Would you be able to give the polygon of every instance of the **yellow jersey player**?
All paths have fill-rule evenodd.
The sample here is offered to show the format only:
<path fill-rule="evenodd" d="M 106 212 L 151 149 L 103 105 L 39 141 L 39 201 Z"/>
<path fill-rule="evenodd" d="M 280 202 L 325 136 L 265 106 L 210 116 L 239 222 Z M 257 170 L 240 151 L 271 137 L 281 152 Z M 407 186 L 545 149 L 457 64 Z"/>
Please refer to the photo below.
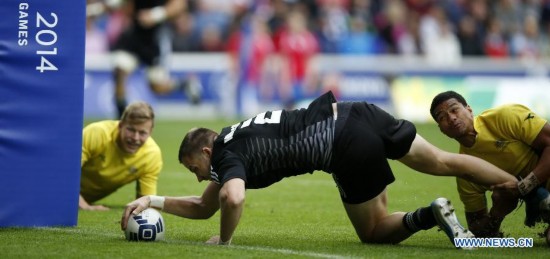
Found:
<path fill-rule="evenodd" d="M 460 153 L 472 155 L 483 159 L 495 165 L 522 180 L 517 187 L 526 202 L 526 214 L 525 225 L 532 226 L 539 220 L 540 213 L 539 209 L 549 206 L 548 190 L 539 187 L 547 181 L 550 170 L 550 164 L 542 161 L 550 161 L 550 126 L 546 120 L 538 116 L 528 108 L 519 104 L 509 104 L 487 110 L 474 117 L 472 110 L 462 95 L 452 91 L 439 93 L 433 100 L 430 112 L 442 132 L 460 143 Z M 493 208 L 488 212 L 485 194 L 491 187 L 476 184 L 466 180 L 457 178 L 457 188 L 461 199 L 465 207 L 467 221 L 470 229 L 477 237 L 490 236 L 500 236 L 500 225 L 505 216 L 517 206 L 517 197 L 498 197 L 498 192 L 493 192 Z"/>
<path fill-rule="evenodd" d="M 153 195 L 157 193 L 157 180 L 163 164 L 161 150 L 151 136 L 154 125 L 154 113 L 150 105 L 144 102 L 135 102 L 127 107 L 121 117 L 120 121 L 109 120 L 92 123 L 86 126 L 83 131 L 83 139 L 81 163 L 81 174 L 79 208 L 86 210 L 108 210 L 106 206 L 90 204 L 107 196 L 126 184 L 136 181 L 136 197 L 147 195 Z"/>

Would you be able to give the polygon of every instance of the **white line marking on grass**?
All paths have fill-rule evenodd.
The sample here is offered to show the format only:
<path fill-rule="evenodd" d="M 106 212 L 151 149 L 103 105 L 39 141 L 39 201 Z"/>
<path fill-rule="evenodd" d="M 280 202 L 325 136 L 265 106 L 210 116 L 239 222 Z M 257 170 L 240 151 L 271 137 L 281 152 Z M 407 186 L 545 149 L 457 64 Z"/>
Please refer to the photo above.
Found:
<path fill-rule="evenodd" d="M 310 257 L 323 258 L 352 258 L 354 257 L 346 256 L 314 252 L 304 251 L 298 251 L 289 249 L 275 248 L 271 247 L 253 246 L 237 245 L 233 244 L 225 248 L 237 250 L 260 251 L 273 253 L 277 253 L 287 255 L 294 255 Z M 73 229 L 67 228 L 55 228 L 39 227 L 38 230 L 46 231 L 67 233 L 84 234 L 91 234 L 110 238 L 117 237 L 123 238 L 123 235 L 117 235 L 110 233 L 101 232 L 92 230 Z M 180 244 L 196 245 L 205 246 L 211 246 L 211 245 L 200 242 L 181 240 L 165 240 L 161 243 Z"/>
<path fill-rule="evenodd" d="M 249 246 L 244 246 L 236 245 L 234 246 L 230 246 L 230 248 L 234 248 L 243 250 L 262 251 L 268 252 L 277 253 L 288 255 L 295 255 L 312 257 L 325 258 L 352 258 L 350 257 L 349 257 L 338 255 L 321 253 L 304 251 L 296 251 L 288 249 L 273 248 L 269 247 Z"/>
<path fill-rule="evenodd" d="M 352 258 L 354 257 L 331 254 L 319 253 L 315 252 L 303 251 L 299 251 L 288 249 L 276 248 L 270 247 L 254 246 L 236 245 L 232 244 L 232 245 L 226 247 L 229 249 L 239 250 L 258 251 L 276 253 L 288 255 L 295 255 L 311 257 L 324 258 Z M 185 241 L 181 240 L 178 241 L 174 240 L 169 241 L 163 241 L 170 243 L 180 243 L 200 245 L 207 246 L 211 246 L 211 245 L 200 242 Z"/>

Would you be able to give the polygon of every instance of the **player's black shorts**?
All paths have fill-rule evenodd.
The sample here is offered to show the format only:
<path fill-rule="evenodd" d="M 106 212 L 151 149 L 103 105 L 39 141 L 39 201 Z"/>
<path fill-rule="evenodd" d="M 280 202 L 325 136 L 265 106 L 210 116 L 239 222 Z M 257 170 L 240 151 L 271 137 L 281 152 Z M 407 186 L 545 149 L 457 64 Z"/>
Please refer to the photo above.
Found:
<path fill-rule="evenodd" d="M 411 122 L 404 120 L 398 120 L 383 110 L 374 105 L 363 102 L 338 103 L 334 142 L 333 157 L 330 170 L 339 189 L 342 201 L 349 204 L 358 204 L 369 200 L 375 197 L 383 191 L 385 187 L 395 180 L 387 159 L 398 159 L 407 154 L 416 135 L 416 128 Z"/>
<path fill-rule="evenodd" d="M 145 30 L 134 26 L 130 26 L 121 34 L 113 47 L 113 50 L 123 50 L 131 53 L 137 56 L 140 62 L 148 66 L 158 65 L 159 61 L 159 57 L 161 54 L 158 35 L 159 29 L 157 28 Z"/>

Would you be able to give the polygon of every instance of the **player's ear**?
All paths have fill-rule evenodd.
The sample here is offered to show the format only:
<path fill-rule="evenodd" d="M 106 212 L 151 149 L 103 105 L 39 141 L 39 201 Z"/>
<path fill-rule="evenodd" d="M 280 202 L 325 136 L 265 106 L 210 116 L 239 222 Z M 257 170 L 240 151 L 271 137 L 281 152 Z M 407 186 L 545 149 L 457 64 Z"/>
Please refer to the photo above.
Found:
<path fill-rule="evenodd" d="M 471 114 L 473 115 L 473 111 L 470 105 L 466 105 L 466 108 L 470 113 Z"/>
<path fill-rule="evenodd" d="M 208 147 L 204 146 L 206 147 L 203 147 L 201 151 L 209 156 L 212 154 L 212 149 Z"/>

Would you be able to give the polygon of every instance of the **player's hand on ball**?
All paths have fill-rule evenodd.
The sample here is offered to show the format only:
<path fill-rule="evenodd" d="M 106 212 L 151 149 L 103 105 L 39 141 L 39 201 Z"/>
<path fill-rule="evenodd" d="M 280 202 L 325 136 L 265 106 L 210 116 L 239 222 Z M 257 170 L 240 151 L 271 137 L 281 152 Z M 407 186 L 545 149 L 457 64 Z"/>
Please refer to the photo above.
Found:
<path fill-rule="evenodd" d="M 166 227 L 162 216 L 155 208 L 149 208 L 144 210 L 137 215 L 131 214 L 129 218 L 124 232 L 126 240 L 131 241 L 143 241 L 147 242 L 158 241 L 164 240 L 164 238 Z"/>
<path fill-rule="evenodd" d="M 150 202 L 150 197 L 148 196 L 143 196 L 127 204 L 121 218 L 121 230 L 125 230 L 127 226 L 128 218 L 132 215 L 130 214 L 136 215 L 148 208 L 149 208 Z"/>

